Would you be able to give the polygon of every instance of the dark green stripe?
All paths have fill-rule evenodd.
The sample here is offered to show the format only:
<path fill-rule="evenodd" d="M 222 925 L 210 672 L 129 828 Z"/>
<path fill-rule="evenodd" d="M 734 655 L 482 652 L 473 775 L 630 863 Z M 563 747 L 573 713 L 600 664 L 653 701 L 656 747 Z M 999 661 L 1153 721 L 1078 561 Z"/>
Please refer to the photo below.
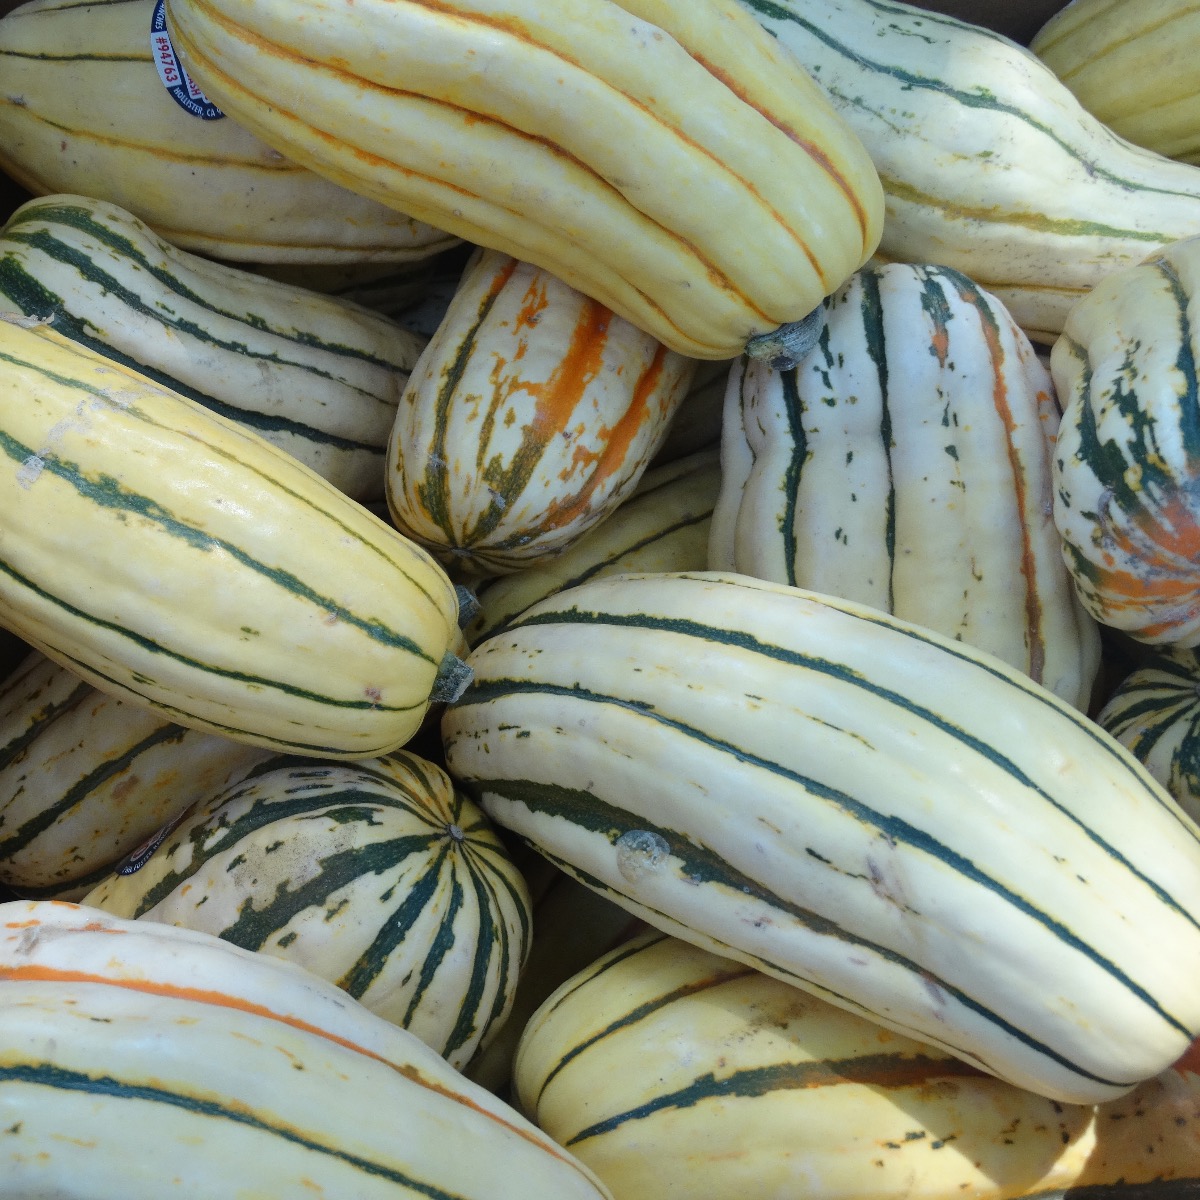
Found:
<path fill-rule="evenodd" d="M 109 1104 L 116 1101 L 137 1101 L 179 1108 L 195 1116 L 246 1126 L 344 1164 L 366 1175 L 387 1180 L 433 1200 L 466 1200 L 461 1195 L 424 1182 L 408 1174 L 322 1142 L 289 1126 L 269 1120 L 250 1111 L 244 1103 L 235 1099 L 228 1103 L 180 1093 L 159 1085 L 128 1082 L 111 1076 L 81 1072 L 44 1062 L 4 1066 L 0 1063 L 0 1084 L 13 1083 L 59 1091 L 80 1093 L 101 1099 Z"/>
<path fill-rule="evenodd" d="M 668 828 L 648 823 L 645 817 L 607 803 L 593 793 L 530 780 L 484 779 L 470 781 L 488 804 L 494 798 L 526 807 L 531 813 L 554 818 L 599 835 L 614 845 L 623 834 L 635 830 L 650 830 L 664 837 L 680 865 L 678 874 L 698 886 L 713 884 L 741 897 L 748 896 L 787 915 L 816 936 L 835 940 L 851 948 L 860 948 L 922 980 L 1023 1045 L 1077 1075 L 1111 1087 L 1128 1087 L 1136 1080 L 1112 1081 L 1096 1076 L 1021 1030 L 987 1007 L 903 954 L 853 933 L 836 922 L 775 893 L 757 879 L 737 870 L 717 853 Z M 806 984 L 811 981 L 794 970 L 751 956 L 764 963 L 769 973 L 782 971 Z M 1162 1013 L 1151 997 L 1148 1005 L 1173 1027 L 1183 1028 L 1178 1022 Z M 856 1011 L 877 1017 L 857 998 L 850 1005 Z M 929 1042 L 932 1036 L 928 1031 L 912 1033 L 915 1038 Z M 567 870 L 588 884 L 588 879 L 572 867 Z M 667 914 L 673 925 L 680 924 L 678 916 Z M 828 988 L 819 987 L 822 995 L 835 996 Z M 740 951 L 731 956 L 744 960 L 748 956 Z M 1131 991 L 1140 992 L 1136 985 L 1127 985 Z"/>
<path fill-rule="evenodd" d="M 935 835 L 897 816 L 887 816 L 850 794 L 652 709 L 649 705 L 612 695 L 593 692 L 579 685 L 565 686 L 527 680 L 493 680 L 479 682 L 477 694 L 463 697 L 462 703 L 486 703 L 513 695 L 528 694 L 561 696 L 565 701 L 598 704 L 617 707 L 798 786 L 813 797 L 841 809 L 864 826 L 878 831 L 889 843 L 905 845 L 944 864 L 969 881 L 984 888 L 1100 968 L 1190 1041 L 1194 1035 L 1189 1025 L 1164 1010 L 1159 1001 L 1142 986 L 1057 919 L 977 866 L 974 862 L 937 839 Z M 1057 807 L 1061 807 L 1013 766 L 1010 773 L 1026 788 Z M 1002 768 L 1007 762 L 990 748 L 974 747 Z M 1156 888 L 1189 923 L 1196 927 L 1197 919 Z M 1144 882 L 1150 883 L 1113 849 L 1108 853 Z M 745 883 L 721 879 L 718 871 L 717 881 L 745 891 Z M 919 715 L 921 710 L 897 697 L 895 703 Z M 586 821 L 576 807 L 571 818 L 574 824 Z M 845 682 L 856 682 L 838 671 L 828 671 Z M 885 689 L 868 686 L 875 695 L 889 696 Z M 936 725 L 951 733 L 952 727 L 938 719 Z M 494 786 L 504 795 L 503 782 Z M 1099 838 L 1092 839 L 1103 848 L 1106 844 Z M 975 741 L 964 734 L 968 746 Z"/>
<path fill-rule="evenodd" d="M 164 744 L 182 742 L 188 735 L 188 730 L 172 724 L 163 724 L 131 747 L 97 765 L 61 793 L 46 794 L 44 803 L 35 814 L 0 840 L 0 859 L 10 859 L 24 850 L 40 836 L 71 812 L 94 801 L 96 792 L 116 776 L 136 766 L 138 758 L 147 751 Z M 96 695 L 95 690 L 84 684 L 84 691 Z M 68 880 L 59 886 L 73 884 L 75 880 Z"/>
<path fill-rule="evenodd" d="M 884 314 L 878 273 L 864 270 L 859 276 L 863 295 L 860 312 L 867 354 L 875 370 L 880 399 L 880 415 L 879 436 L 885 466 L 887 487 L 884 502 L 884 536 L 888 567 L 887 592 L 887 612 L 895 612 L 895 589 L 897 497 L 893 457 L 894 441 L 889 389 L 890 377 L 884 325 Z"/>
<path fill-rule="evenodd" d="M 110 676 L 59 648 L 36 642 L 27 634 L 23 634 L 31 644 L 36 644 L 40 650 L 85 676 L 93 676 L 103 681 L 112 693 L 123 697 L 126 693 L 149 708 L 162 712 L 166 718 L 176 717 L 181 724 L 186 722 L 195 727 L 196 714 L 140 692 L 128 681 Z M 298 750 L 306 756 L 315 755 L 337 756 L 345 753 L 345 747 L 320 745 L 309 742 L 294 742 L 278 737 L 266 738 L 272 746 L 285 750 Z M 204 722 L 203 728 L 234 739 L 265 738 L 260 730 L 248 730 L 237 726 L 225 725 L 210 719 Z M 14 574 L 0 561 L 0 573 Z"/>
<path fill-rule="evenodd" d="M 967 744 L 998 765 L 1002 765 L 1084 831 L 1086 835 L 1145 882 L 1164 901 L 1195 925 L 1198 919 L 1178 907 L 1177 903 L 1155 883 L 1142 877 L 1112 846 L 1098 837 L 1078 816 L 1063 808 L 1052 795 L 1034 787 L 1015 766 L 996 754 L 994 748 L 961 731 L 936 713 L 920 707 L 854 673 L 841 664 L 763 642 L 744 631 L 721 629 L 684 619 L 637 614 L 628 616 L 570 611 L 544 613 L 534 618 L 523 614 L 518 625 L 573 623 L 639 628 L 655 628 L 735 646 L 783 662 L 821 671 L 862 687 L 909 710 Z M 1109 760 L 1110 765 L 1130 776 L 1133 784 L 1179 824 L 1179 834 L 1200 842 L 1200 831 L 1157 791 L 1148 791 L 1139 766 L 1132 766 L 1122 749 L 1098 724 L 1015 669 L 993 663 L 970 648 L 906 622 L 897 623 L 886 614 L 869 608 L 840 609 L 837 597 L 822 597 L 822 602 L 857 619 L 931 647 L 988 674 L 1055 714 L 1053 718 L 1070 724 L 1091 743 L 1091 748 Z M 727 587 L 747 586 L 727 577 L 721 585 Z M 695 578 L 679 572 L 678 578 Z"/>
<path fill-rule="evenodd" d="M 117 300 L 161 326 L 175 328 L 203 342 L 247 356 L 282 363 L 325 379 L 336 377 L 309 364 L 279 359 L 275 354 L 263 355 L 240 344 L 215 340 L 210 330 L 186 320 L 170 320 L 161 305 L 147 303 L 140 294 L 127 287 L 120 279 L 101 269 L 87 251 L 73 245 L 52 230 L 55 225 L 96 240 L 124 264 L 131 264 L 159 283 L 170 294 L 207 311 L 283 341 L 321 351 L 337 358 L 359 361 L 396 373 L 398 365 L 359 347 L 328 341 L 307 330 L 278 328 L 254 313 L 235 312 L 220 305 L 221 295 L 212 296 L 201 294 L 151 259 L 137 243 L 96 218 L 87 206 L 40 202 L 16 212 L 0 230 L 0 249 L 7 242 L 26 246 L 78 271 L 80 278 L 103 289 L 107 299 Z M 146 240 L 162 249 L 165 258 L 182 253 L 146 228 Z M 276 284 L 264 278 L 261 286 L 273 290 Z M 31 233 L 21 231 L 26 224 L 35 227 Z M 36 273 L 22 272 L 29 278 L 36 278 Z"/>
<path fill-rule="evenodd" d="M 22 727 L 20 731 L 0 748 L 0 771 L 10 768 L 42 734 L 59 719 L 76 708 L 88 695 L 96 693 L 94 688 L 80 680 L 65 698 L 56 703 L 48 704 L 39 709 L 35 717 Z"/>
<path fill-rule="evenodd" d="M 543 1078 L 531 1109 L 535 1112 L 549 1084 L 572 1062 L 588 1050 L 681 999 L 693 996 L 736 979 L 743 978 L 757 973 L 753 968 L 741 963 L 728 962 L 717 968 L 708 976 L 690 981 L 634 1007 L 608 1023 L 589 1036 L 575 1043 L 558 1060 Z M 661 939 L 640 943 L 637 952 L 660 944 Z M 625 961 L 637 957 L 635 953 L 622 956 Z"/>
<path fill-rule="evenodd" d="M 569 1148 L 589 1139 L 610 1133 L 630 1122 L 652 1117 L 659 1112 L 692 1108 L 711 1100 L 756 1099 L 778 1092 L 849 1085 L 867 1087 L 873 1090 L 903 1087 L 903 1083 L 891 1082 L 917 1073 L 919 1080 L 909 1085 L 915 1089 L 936 1087 L 938 1080 L 979 1077 L 977 1069 L 959 1060 L 911 1056 L 879 1054 L 857 1058 L 795 1063 L 791 1062 L 741 1069 L 719 1079 L 711 1072 L 696 1078 L 687 1086 L 655 1097 L 651 1100 L 586 1127 L 569 1137 L 563 1144 Z"/>
<path fill-rule="evenodd" d="M 34 457 L 43 463 L 42 470 L 59 478 L 85 500 L 102 509 L 133 515 L 156 526 L 165 534 L 203 553 L 218 549 L 255 574 L 265 578 L 293 597 L 302 599 L 380 643 L 404 651 L 437 666 L 438 662 L 411 637 L 390 628 L 376 618 L 361 618 L 331 597 L 325 596 L 290 572 L 267 565 L 228 540 L 215 537 L 178 519 L 153 498 L 125 488 L 118 479 L 107 475 L 89 479 L 80 464 L 66 461 L 49 452 L 40 452 L 15 440 L 6 432 L 0 429 L 0 450 L 19 466 Z M 199 665 L 195 660 L 174 653 L 159 644 L 126 630 L 119 630 L 140 644 L 182 662 Z M 279 681 L 267 681 L 241 673 L 204 665 L 204 670 L 236 679 L 253 679 L 281 690 L 291 690 Z M 388 708 L 370 700 L 338 702 L 326 699 L 322 701 L 357 708 Z M 37 368 L 0 352 L 0 360 Z M 121 627 L 89 617 L 92 623 L 117 630 Z M 296 688 L 295 693 L 314 697 L 318 694 Z M 60 607 L 69 608 L 65 601 L 56 600 Z"/>
<path fill-rule="evenodd" d="M 431 522 L 441 531 L 447 545 L 453 547 L 461 544 L 453 523 L 450 501 L 451 493 L 449 466 L 454 453 L 448 442 L 451 399 L 459 387 L 469 364 L 479 330 L 501 294 L 497 292 L 487 296 L 470 327 L 461 335 L 453 358 L 442 375 L 432 407 L 434 422 L 429 453 L 425 461 L 416 491 L 417 498 Z"/>
<path fill-rule="evenodd" d="M 192 387 L 179 379 L 119 350 L 105 340 L 87 333 L 84 326 L 92 323 L 69 312 L 64 301 L 31 276 L 23 273 L 20 279 L 14 275 L 15 265 L 11 257 L 0 258 L 0 294 L 12 301 L 26 315 L 43 318 L 52 315 L 55 331 L 104 357 L 116 362 L 219 415 L 261 433 L 288 434 L 319 445 L 325 445 L 347 452 L 364 452 L 384 456 L 380 446 L 334 435 L 298 421 L 232 405 Z"/>

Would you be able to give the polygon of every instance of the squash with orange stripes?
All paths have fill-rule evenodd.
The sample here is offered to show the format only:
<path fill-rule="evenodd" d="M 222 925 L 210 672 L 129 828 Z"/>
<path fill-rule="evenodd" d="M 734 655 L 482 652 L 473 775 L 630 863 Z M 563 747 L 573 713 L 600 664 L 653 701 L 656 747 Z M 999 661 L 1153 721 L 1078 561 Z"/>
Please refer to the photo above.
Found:
<path fill-rule="evenodd" d="M 495 1096 L 464 1078 L 416 1037 L 368 1011 L 335 986 L 295 965 L 238 947 L 209 934 L 153 922 L 124 920 L 90 907 L 53 902 L 11 902 L 0 906 L 0 1126 L 3 1130 L 5 1195 L 86 1200 L 101 1196 L 145 1200 L 320 1196 L 380 1200 L 606 1200 L 609 1194 L 582 1164 Z"/>
<path fill-rule="evenodd" d="M 882 232 L 883 192 L 871 158 L 816 81 L 738 0 L 509 0 L 487 4 L 456 0 L 168 0 L 168 28 L 185 69 L 224 111 L 291 160 L 436 227 L 546 269 L 683 354 L 712 359 L 733 358 L 751 341 L 770 356 L 778 351 L 777 333 L 802 319 L 872 254 Z"/>
<path fill-rule="evenodd" d="M 1200 236 L 1178 241 L 1139 264 L 1111 274 L 1074 307 L 1051 354 L 1051 371 L 1064 410 L 1055 461 L 1054 514 L 1081 598 L 1097 620 L 1145 643 L 1189 648 L 1200 644 L 1200 421 L 1200 340 L 1194 312 L 1200 287 Z"/>
<path fill-rule="evenodd" d="M 558 555 L 611 512 L 633 489 L 668 432 L 669 422 L 686 395 L 696 364 L 547 272 L 496 251 L 477 251 L 439 328 L 416 362 L 399 404 L 387 452 L 386 481 L 388 503 L 397 528 L 447 562 L 485 574 L 511 572 Z"/>

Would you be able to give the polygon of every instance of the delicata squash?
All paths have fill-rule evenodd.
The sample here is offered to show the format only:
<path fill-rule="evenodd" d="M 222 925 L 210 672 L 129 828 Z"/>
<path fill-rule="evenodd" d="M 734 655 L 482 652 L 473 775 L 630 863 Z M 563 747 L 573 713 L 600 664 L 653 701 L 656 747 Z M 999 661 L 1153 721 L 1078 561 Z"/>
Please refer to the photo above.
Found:
<path fill-rule="evenodd" d="M 682 353 L 711 360 L 735 357 L 751 339 L 768 357 L 780 352 L 777 331 L 802 319 L 871 254 L 880 238 L 883 204 L 879 179 L 865 149 L 798 61 L 736 0 L 590 0 L 423 3 L 398 0 L 170 0 L 167 24 L 184 67 L 224 111 L 293 161 L 453 234 L 543 268 Z"/>
<path fill-rule="evenodd" d="M 0 326 L 0 623 L 104 691 L 156 708 L 168 720 L 252 743 L 309 755 L 356 758 L 393 750 L 415 735 L 434 692 L 462 666 L 452 651 L 460 643 L 457 592 L 429 555 L 293 458 L 258 436 L 43 326 L 27 327 L 11 317 Z"/>

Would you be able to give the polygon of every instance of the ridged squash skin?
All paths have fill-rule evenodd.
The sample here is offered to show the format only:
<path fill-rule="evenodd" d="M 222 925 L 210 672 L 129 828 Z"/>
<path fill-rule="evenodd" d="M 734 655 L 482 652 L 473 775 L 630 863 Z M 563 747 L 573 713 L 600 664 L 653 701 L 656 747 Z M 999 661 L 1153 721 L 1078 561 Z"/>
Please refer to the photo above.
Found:
<path fill-rule="evenodd" d="M 470 654 L 473 682 L 441 718 L 448 770 L 496 820 L 581 880 L 662 930 L 747 963 L 915 1039 L 928 1041 L 1020 1087 L 1072 1104 L 1115 1098 L 1172 1063 L 1200 1031 L 1200 830 L 1129 753 L 1079 712 L 996 658 L 864 606 L 729 573 L 620 575 L 582 585 L 543 601 Z"/>
<path fill-rule="evenodd" d="M 884 188 L 886 217 L 878 254 L 881 261 L 936 262 L 959 270 L 998 297 L 1032 339 L 1052 344 L 1073 304 L 1104 276 L 1200 229 L 1200 170 L 1130 145 L 1086 111 L 1046 65 L 1024 47 L 985 28 L 894 0 L 742 0 L 746 7 L 800 59 L 871 154 Z"/>
<path fill-rule="evenodd" d="M 357 758 L 394 750 L 415 734 L 441 678 L 458 663 L 457 593 L 443 571 L 426 553 L 288 455 L 243 428 L 42 326 L 26 327 L 6 319 L 0 322 L 0 446 L 7 469 L 0 473 L 0 623 L 104 691 L 155 708 L 162 719 L 271 748 L 324 757 Z"/>
<path fill-rule="evenodd" d="M 708 564 L 709 531 L 722 480 L 718 449 L 712 448 L 645 471 L 633 492 L 609 516 L 562 553 L 540 564 L 478 582 L 473 589 L 479 609 L 463 631 L 470 646 L 496 634 L 527 608 L 550 595 L 595 578 L 630 572 L 704 570 Z"/>
<path fill-rule="evenodd" d="M 75 674 L 33 650 L 0 688 L 0 881 L 23 897 L 77 900 L 118 865 L 124 857 L 195 801 L 217 792 L 270 754 L 263 749 L 163 721 L 161 714 L 98 691 Z"/>
<path fill-rule="evenodd" d="M 435 5 L 403 0 L 170 0 L 167 22 L 182 63 L 210 97 L 265 141 L 327 177 L 462 237 L 543 268 L 682 353 L 699 358 L 733 358 L 753 339 L 802 319 L 876 249 L 883 199 L 871 159 L 816 84 L 736 0 L 559 0 L 464 0 Z"/>
<path fill-rule="evenodd" d="M 895 1034 L 750 968 L 659 933 L 636 938 L 579 971 L 549 996 L 524 1028 L 516 1062 L 516 1090 L 521 1109 L 595 1171 L 624 1200 L 686 1195 L 691 1200 L 795 1200 L 954 1200 L 1014 1200 L 1018 1198 L 1185 1196 L 1199 1178 L 1200 1079 L 1193 1064 L 1173 1067 L 1124 1098 L 1096 1106 L 1064 1106 L 989 1076 L 929 1045 Z"/>
<path fill-rule="evenodd" d="M 1055 74 L 1087 110 L 1127 140 L 1164 155 L 1194 164 L 1200 162 L 1200 68 L 1194 50 L 1200 35 L 1200 14 L 1190 0 L 1157 0 L 1153 3 L 1128 3 L 1121 0 L 1075 0 L 1051 16 L 1030 41 L 1030 48 Z"/>
<path fill-rule="evenodd" d="M 386 485 L 388 509 L 397 528 L 460 572 L 503 573 L 552 561 L 608 516 L 632 491 L 663 439 L 689 388 L 696 364 L 543 269 L 482 248 L 469 262 L 447 311 L 416 363 L 398 405 L 387 450 Z"/>
<path fill-rule="evenodd" d="M 3 1187 L 13 1196 L 54 1196 L 64 1200 L 229 1200 L 233 1196 L 296 1197 L 317 1195 L 367 1200 L 609 1200 L 609 1193 L 586 1168 L 506 1104 L 465 1079 L 416 1037 L 367 1011 L 337 988 L 292 964 L 241 949 L 210 935 L 151 922 L 121 920 L 94 908 L 48 902 L 13 902 L 0 906 L 0 1114 L 5 1131 Z"/>
<path fill-rule="evenodd" d="M 1113 690 L 1096 716 L 1097 722 L 1136 756 L 1194 820 L 1200 821 L 1200 658 L 1195 650 L 1165 650 L 1148 654 Z"/>
<path fill-rule="evenodd" d="M 374 1013 L 409 1030 L 459 1069 L 489 1040 L 508 1015 L 531 940 L 531 901 L 528 888 L 486 816 L 452 784 L 440 766 L 399 750 L 390 756 L 343 764 L 270 756 L 229 787 L 203 797 L 156 838 L 157 844 L 132 856 L 79 900 L 114 915 L 203 930 L 252 951 L 291 961 L 340 987 Z"/>
<path fill-rule="evenodd" d="M 1139 264 L 1113 273 L 1075 307 L 1051 353 L 1051 368 L 1063 413 L 1054 462 L 1054 513 L 1068 564 L 1083 602 L 1097 620 L 1147 644 L 1188 648 L 1200 644 L 1200 495 L 1197 488 L 1200 442 L 1197 321 L 1200 310 L 1200 236 L 1180 240 Z"/>
<path fill-rule="evenodd" d="M 289 160 L 230 118 L 202 121 L 176 104 L 159 79 L 149 46 L 154 0 L 27 0 L 0 19 L 0 167 L 33 195 L 81 193 L 118 204 L 137 215 L 175 245 L 219 258 L 245 262 L 409 261 L 424 258 L 456 244 L 457 238 L 335 184 Z"/>
<path fill-rule="evenodd" d="M 725 397 L 721 488 L 712 521 L 708 565 L 869 604 L 996 655 L 1084 711 L 1089 706 L 1100 657 L 1098 628 L 1075 595 L 1052 512 L 1052 455 L 1059 416 L 1049 372 L 1001 302 L 957 271 L 932 265 L 889 264 L 860 270 L 825 302 L 825 326 L 817 346 L 798 366 L 781 372 L 745 356 L 734 364 Z"/>
<path fill-rule="evenodd" d="M 381 500 L 384 490 L 384 454 L 399 398 L 426 340 L 379 314 L 348 302 L 205 259 L 172 246 L 124 208 L 89 197 L 57 195 L 35 199 L 17 209 L 0 231 L 0 307 L 36 318 L 55 318 L 54 329 L 247 427 L 300 460 L 356 500 Z"/>

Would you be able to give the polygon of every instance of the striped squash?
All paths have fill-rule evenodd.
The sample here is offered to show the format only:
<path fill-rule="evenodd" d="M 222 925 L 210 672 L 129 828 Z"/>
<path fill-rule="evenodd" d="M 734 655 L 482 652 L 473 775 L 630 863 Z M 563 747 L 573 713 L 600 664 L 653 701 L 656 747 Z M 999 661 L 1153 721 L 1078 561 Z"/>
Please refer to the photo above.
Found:
<path fill-rule="evenodd" d="M 0 689 L 0 881 L 24 897 L 80 898 L 132 851 L 195 801 L 219 791 L 268 755 L 269 751 L 163 721 L 161 714 L 102 693 L 68 670 L 33 650 Z"/>
<path fill-rule="evenodd" d="M 80 193 L 113 202 L 140 217 L 176 246 L 222 259 L 251 262 L 405 261 L 427 257 L 457 243 L 456 237 L 333 183 L 291 161 L 230 118 L 202 121 L 175 103 L 160 80 L 151 52 L 151 22 L 156 0 L 26 0 L 0 18 L 0 167 L 31 194 Z"/>
<path fill-rule="evenodd" d="M 1030 40 L 1030 48 L 1055 74 L 1087 110 L 1125 139 L 1161 154 L 1195 164 L 1200 162 L 1200 69 L 1193 49 L 1200 39 L 1200 14 L 1192 0 L 1157 0 L 1153 3 L 1123 3 L 1119 0 L 1075 0 L 1052 15 Z"/>
<path fill-rule="evenodd" d="M 340 987 L 373 1012 L 409 1030 L 457 1067 L 462 1067 L 502 1024 L 513 1002 L 519 972 L 529 952 L 531 902 L 527 886 L 482 811 L 453 787 L 441 767 L 400 750 L 390 757 L 335 764 L 276 756 L 267 759 L 230 786 L 201 798 L 144 851 L 136 853 L 82 897 L 81 903 L 130 919 L 145 919 L 208 932 L 249 950 L 290 960 Z"/>
<path fill-rule="evenodd" d="M 897 0 L 741 0 L 815 78 L 871 155 L 884 187 L 885 219 L 878 254 L 883 261 L 937 262 L 957 269 L 997 296 L 1031 338 L 1052 344 L 1073 304 L 1107 274 L 1200 229 L 1200 170 L 1133 148 L 1085 110 L 1065 86 L 1029 50 L 985 28 Z"/>
<path fill-rule="evenodd" d="M 327 1197 L 348 1200 L 604 1200 L 610 1195 L 586 1168 L 503 1102 L 465 1079 L 418 1039 L 366 1010 L 332 985 L 291 964 L 249 952 L 206 934 L 152 922 L 128 922 L 95 909 L 52 902 L 13 902 L 0 906 L 0 1124 L 4 1140 L 3 1190 L 12 1197 L 54 1196 L 60 1200 L 228 1200 L 232 1197 Z"/>
<path fill-rule="evenodd" d="M 502 630 L 527 608 L 548 596 L 595 578 L 630 572 L 702 570 L 707 566 L 710 519 L 719 494 L 721 471 L 718 449 L 712 448 L 647 470 L 630 496 L 605 519 L 558 556 L 519 571 L 484 580 L 473 589 L 479 609 L 463 631 L 470 646 Z"/>
<path fill-rule="evenodd" d="M 1095 718 L 1100 725 L 1127 747 L 1195 820 L 1200 821 L 1200 657 L 1195 649 L 1149 653 L 1113 690 Z"/>
<path fill-rule="evenodd" d="M 1200 645 L 1200 382 L 1197 308 L 1200 304 L 1200 236 L 1180 240 L 1139 264 L 1113 273 L 1075 307 L 1051 353 L 1051 369 L 1063 412 L 1054 464 L 1054 517 L 1062 537 L 1066 559 L 1083 602 L 1096 619 L 1146 644 L 1188 647 Z"/>
<path fill-rule="evenodd" d="M 931 1043 L 1022 1087 L 1071 1104 L 1112 1099 L 1168 1066 L 1200 1031 L 1200 831 L 1130 754 L 1083 715 L 996 658 L 870 608 L 745 576 L 710 573 L 619 576 L 584 584 L 541 602 L 469 655 L 474 681 L 442 718 L 448 768 L 497 822 L 658 929 L 747 963 L 907 1035 Z"/>
<path fill-rule="evenodd" d="M 175 249 L 130 213 L 110 203 L 79 196 L 49 196 L 23 204 L 0 230 L 0 305 L 31 317 L 50 318 L 59 332 L 254 430 L 358 500 L 382 499 L 384 489 L 384 454 L 398 400 L 425 341 L 380 314 L 321 294 L 280 283 Z"/>
<path fill-rule="evenodd" d="M 1016 1197 L 1149 1200 L 1190 1195 L 1200 1183 L 1200 1076 L 1182 1067 L 1171 1069 L 1123 1098 L 1097 1106 L 1064 1106 L 986 1075 L 930 1045 L 898 1035 L 728 959 L 659 934 L 636 939 L 607 954 L 565 982 L 531 1018 L 520 1041 L 516 1070 L 519 1104 L 545 1131 L 591 1167 L 621 1200 L 679 1196 L 694 1200 L 946 1200 L 1012 1200 Z"/>
<path fill-rule="evenodd" d="M 0 623 L 101 690 L 155 708 L 162 719 L 268 747 L 315 756 L 357 758 L 387 752 L 414 736 L 431 701 L 460 669 L 457 592 L 429 555 L 290 457 L 243 428 L 45 328 L 0 318 L 0 446 L 9 469 L 0 475 Z"/>
<path fill-rule="evenodd" d="M 826 301 L 825 329 L 815 350 L 798 366 L 780 373 L 745 357 L 734 365 L 726 396 L 720 494 L 713 514 L 708 565 L 868 604 L 998 656 L 1080 709 L 1088 709 L 1101 654 L 1097 627 L 1076 596 L 1050 508 L 1052 453 L 1059 416 L 1049 373 L 1001 303 L 955 270 L 929 265 L 892 264 L 861 270 Z"/>
<path fill-rule="evenodd" d="M 754 339 L 762 353 L 778 353 L 780 327 L 799 322 L 871 254 L 879 239 L 883 197 L 869 156 L 810 76 L 762 30 L 737 0 L 508 0 L 483 6 L 464 0 L 433 4 L 371 0 L 169 0 L 167 22 L 183 65 L 222 109 L 296 162 L 472 242 L 539 266 L 684 355 L 710 359 L 732 359 Z"/>
<path fill-rule="evenodd" d="M 665 436 L 670 421 L 687 392 L 696 364 L 543 270 L 500 253 L 481 249 L 470 261 L 445 316 L 419 358 L 400 401 L 388 448 L 386 484 L 388 504 L 397 528 L 460 570 L 500 574 L 544 562 L 558 555 L 610 513 L 630 493 Z"/>

